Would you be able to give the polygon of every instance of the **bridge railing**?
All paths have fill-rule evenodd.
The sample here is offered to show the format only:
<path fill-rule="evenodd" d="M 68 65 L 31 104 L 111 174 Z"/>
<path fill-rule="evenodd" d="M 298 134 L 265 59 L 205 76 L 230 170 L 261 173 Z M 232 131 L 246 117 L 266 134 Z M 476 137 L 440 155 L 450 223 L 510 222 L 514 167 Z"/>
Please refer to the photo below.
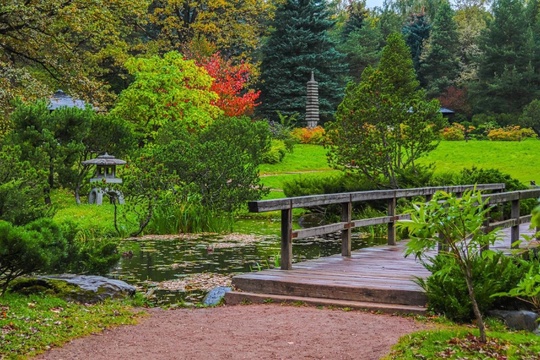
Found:
<path fill-rule="evenodd" d="M 332 233 L 340 231 L 342 243 L 342 256 L 351 256 L 351 236 L 353 228 L 384 224 L 388 225 L 388 245 L 395 245 L 396 239 L 396 233 L 395 222 L 401 219 L 406 219 L 409 215 L 396 214 L 396 204 L 398 199 L 424 196 L 428 202 L 434 193 L 441 190 L 459 195 L 466 190 L 474 189 L 495 192 L 495 193 L 483 195 L 490 198 L 490 204 L 495 204 L 511 202 L 511 219 L 494 223 L 486 224 L 487 227 L 511 227 L 512 243 L 519 238 L 519 224 L 530 221 L 530 216 L 519 217 L 519 200 L 540 196 L 540 189 L 509 192 L 502 192 L 505 188 L 505 183 L 487 184 L 414 188 L 410 189 L 383 190 L 343 193 L 294 197 L 281 199 L 248 202 L 250 212 L 256 212 L 281 211 L 281 269 L 287 270 L 292 268 L 292 240 Z M 292 220 L 292 210 L 296 208 L 306 208 L 317 206 L 331 205 L 334 204 L 341 204 L 341 222 L 293 231 Z M 356 220 L 352 219 L 352 203 L 359 202 L 382 201 L 387 200 L 387 216 Z"/>

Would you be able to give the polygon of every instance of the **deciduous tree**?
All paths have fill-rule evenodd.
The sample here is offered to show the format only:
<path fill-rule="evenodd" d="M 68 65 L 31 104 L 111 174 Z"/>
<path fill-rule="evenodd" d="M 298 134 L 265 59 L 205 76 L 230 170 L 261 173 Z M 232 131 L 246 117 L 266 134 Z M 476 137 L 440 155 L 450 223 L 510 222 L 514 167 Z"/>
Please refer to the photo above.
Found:
<path fill-rule="evenodd" d="M 223 110 L 226 116 L 233 116 L 251 115 L 258 104 L 257 101 L 261 92 L 246 88 L 251 76 L 251 69 L 249 65 L 242 62 L 237 65 L 233 65 L 231 61 L 228 61 L 222 58 L 219 53 L 215 53 L 211 57 L 200 60 L 199 63 L 208 73 L 214 80 L 210 89 L 218 95 L 218 99 L 212 101 L 212 104 Z"/>
<path fill-rule="evenodd" d="M 210 89 L 214 80 L 205 70 L 195 64 L 195 60 L 185 60 L 178 52 L 169 52 L 162 57 L 156 56 L 149 58 L 131 58 L 126 63 L 126 67 L 135 79 L 130 86 L 121 93 L 117 102 L 111 113 L 133 124 L 134 130 L 141 144 L 153 139 L 157 131 L 168 122 L 180 122 L 187 128 L 194 130 L 207 126 L 223 112 L 212 103 L 218 100 L 218 95 Z"/>
<path fill-rule="evenodd" d="M 259 44 L 261 37 L 266 31 L 267 20 L 272 16 L 274 7 L 272 1 L 244 0 L 154 0 L 150 8 L 149 20 L 153 27 L 149 35 L 161 51 L 168 51 L 177 50 L 194 39 L 203 37 L 214 44 L 224 56 L 245 59 L 249 59 Z"/>
<path fill-rule="evenodd" d="M 49 89 L 61 88 L 70 93 L 84 98 L 96 105 L 106 103 L 110 100 L 110 93 L 104 77 L 115 67 L 122 64 L 130 47 L 128 37 L 136 26 L 142 22 L 148 5 L 147 0 L 111 0 L 103 2 L 80 0 L 6 0 L 0 6 L 0 82 L 5 92 L 0 91 L 0 108 L 8 107 L 15 96 L 20 95 L 25 100 L 32 100 L 53 92 Z"/>

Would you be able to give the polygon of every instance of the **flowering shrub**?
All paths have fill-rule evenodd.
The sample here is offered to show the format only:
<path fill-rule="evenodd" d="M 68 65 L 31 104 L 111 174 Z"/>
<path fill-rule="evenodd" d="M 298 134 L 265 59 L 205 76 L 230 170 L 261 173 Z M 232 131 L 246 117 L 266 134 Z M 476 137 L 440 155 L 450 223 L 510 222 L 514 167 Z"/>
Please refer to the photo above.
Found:
<path fill-rule="evenodd" d="M 318 126 L 314 128 L 296 128 L 291 131 L 292 137 L 296 139 L 299 143 L 306 144 L 318 144 L 318 145 L 322 144 L 324 139 L 325 131 L 321 126 Z"/>
<path fill-rule="evenodd" d="M 450 127 L 446 127 L 441 131 L 441 135 L 444 140 L 452 141 L 456 141 L 465 140 L 468 134 L 469 134 L 475 130 L 475 126 L 468 126 L 466 127 L 459 123 L 453 123 Z"/>
<path fill-rule="evenodd" d="M 492 129 L 487 135 L 489 140 L 496 141 L 520 141 L 526 138 L 536 138 L 536 133 L 532 129 L 528 128 L 523 129 L 518 126 L 508 126 L 504 128 Z"/>

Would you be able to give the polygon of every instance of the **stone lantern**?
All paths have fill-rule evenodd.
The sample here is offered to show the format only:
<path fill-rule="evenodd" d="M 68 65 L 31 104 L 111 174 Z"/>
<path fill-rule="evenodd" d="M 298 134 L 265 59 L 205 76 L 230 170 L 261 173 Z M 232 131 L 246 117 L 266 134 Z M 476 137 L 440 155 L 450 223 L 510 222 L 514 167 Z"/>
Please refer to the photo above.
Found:
<path fill-rule="evenodd" d="M 96 169 L 94 177 L 90 179 L 90 183 L 114 184 L 121 184 L 123 179 L 116 177 L 116 166 L 126 164 L 125 160 L 117 159 L 113 156 L 106 153 L 101 155 L 94 159 L 83 161 L 82 164 L 86 166 L 96 165 Z M 103 200 L 103 195 L 108 195 L 111 199 L 115 198 L 119 204 L 123 204 L 124 202 L 123 196 L 121 192 L 113 189 L 109 189 L 106 187 L 94 187 L 89 194 L 88 201 L 91 204 L 101 205 Z"/>

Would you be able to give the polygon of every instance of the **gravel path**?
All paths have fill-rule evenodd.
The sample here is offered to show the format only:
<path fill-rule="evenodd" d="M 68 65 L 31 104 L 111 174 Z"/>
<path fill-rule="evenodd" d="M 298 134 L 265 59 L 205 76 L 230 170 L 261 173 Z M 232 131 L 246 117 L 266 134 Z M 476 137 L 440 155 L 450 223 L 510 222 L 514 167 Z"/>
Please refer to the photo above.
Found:
<path fill-rule="evenodd" d="M 61 348 L 53 349 L 42 355 L 37 359 L 116 359 L 192 359 L 196 360 L 215 359 L 357 359 L 362 360 L 379 359 L 390 351 L 391 346 L 397 342 L 400 336 L 421 329 L 422 325 L 409 318 L 360 312 L 269 304 L 264 305 L 226 306 L 216 308 L 168 310 L 150 309 L 149 316 L 142 319 L 138 325 L 124 326 L 72 341 Z"/>

